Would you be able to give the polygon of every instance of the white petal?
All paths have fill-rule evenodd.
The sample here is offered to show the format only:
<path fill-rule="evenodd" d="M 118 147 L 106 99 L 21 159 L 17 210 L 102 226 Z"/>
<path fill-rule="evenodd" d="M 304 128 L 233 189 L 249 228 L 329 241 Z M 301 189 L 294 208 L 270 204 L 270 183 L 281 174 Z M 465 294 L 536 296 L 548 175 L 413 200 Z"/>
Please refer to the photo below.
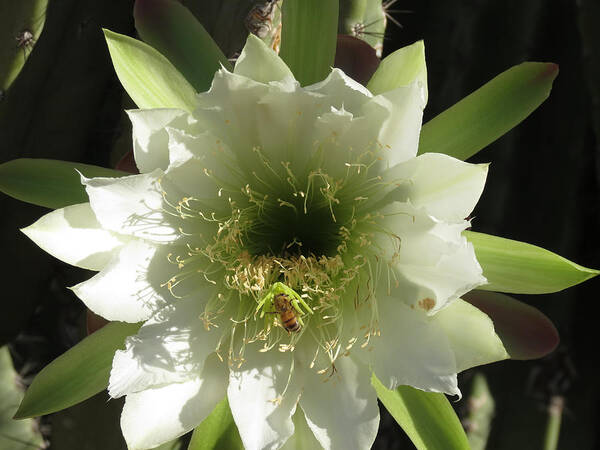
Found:
<path fill-rule="evenodd" d="M 333 110 L 318 117 L 314 124 L 311 137 L 324 149 L 320 166 L 329 176 L 343 178 L 347 175 L 348 169 L 347 162 L 352 161 L 360 161 L 362 156 L 371 151 L 376 150 L 377 144 L 378 125 L 373 117 L 355 117 L 349 112 L 345 110 Z M 387 112 L 381 111 L 384 116 Z"/>
<path fill-rule="evenodd" d="M 209 91 L 198 95 L 198 107 L 194 112 L 194 116 L 204 131 L 209 131 L 221 142 L 237 154 L 243 162 L 246 155 L 252 155 L 252 149 L 260 144 L 257 134 L 258 127 L 257 106 L 269 90 L 269 86 L 222 69 L 216 73 Z"/>
<path fill-rule="evenodd" d="M 507 353 L 500 339 L 495 332 L 492 320 L 484 313 L 474 306 L 458 298 L 435 315 L 434 320 L 444 331 L 454 352 L 458 372 L 477 366 L 509 358 Z"/>
<path fill-rule="evenodd" d="M 354 113 L 360 110 L 362 106 L 374 96 L 362 85 L 346 75 L 342 70 L 335 68 L 330 73 L 325 80 L 306 87 L 307 91 L 320 93 L 326 95 L 329 104 L 337 109 L 345 109 Z"/>
<path fill-rule="evenodd" d="M 287 441 L 282 448 L 282 450 L 316 450 L 322 448 L 322 447 L 315 437 L 312 431 L 309 427 L 306 421 L 305 415 L 301 408 L 297 408 L 297 409 L 293 416 L 294 429 L 294 433 Z"/>
<path fill-rule="evenodd" d="M 192 135 L 180 130 L 169 129 L 169 146 L 171 161 L 171 165 L 166 172 L 167 178 L 172 184 L 183 196 L 201 199 L 205 203 L 226 203 L 218 199 L 220 191 L 224 186 L 228 187 L 232 186 L 241 187 L 240 175 L 232 169 L 231 162 L 235 157 L 223 143 L 210 132 L 204 132 Z M 171 186 L 162 185 L 166 190 Z M 215 179 L 219 180 L 218 184 Z"/>
<path fill-rule="evenodd" d="M 294 432 L 294 426 L 291 418 L 295 411 L 297 403 L 303 384 L 301 367 L 295 367 L 290 379 L 289 375 L 293 356 L 289 353 L 281 353 L 274 351 L 261 353 L 253 351 L 239 369 L 231 370 L 228 392 L 229 402 L 234 419 L 246 450 L 280 448 L 283 444 Z M 250 349 L 246 348 L 246 355 Z"/>
<path fill-rule="evenodd" d="M 86 190 L 90 199 L 91 206 L 99 222 L 105 228 L 117 232 L 157 242 L 171 242 L 181 237 L 178 231 L 179 225 L 174 217 L 164 212 L 164 205 L 160 179 L 164 172 L 158 169 L 151 173 L 117 178 L 96 178 L 88 179 L 82 176 L 82 183 L 86 185 Z"/>
<path fill-rule="evenodd" d="M 307 423 L 317 439 L 325 449 L 369 449 L 375 440 L 379 423 L 379 410 L 377 404 L 377 396 L 371 385 L 371 372 L 367 366 L 356 362 L 349 357 L 342 356 L 335 361 L 336 371 L 331 377 L 319 375 L 313 371 L 306 371 L 306 385 L 300 400 L 300 405 L 305 414 Z"/>
<path fill-rule="evenodd" d="M 67 206 L 47 214 L 30 226 L 21 230 L 41 248 L 55 257 L 69 264 L 91 270 L 100 270 L 105 267 L 116 251 L 122 247 L 129 239 L 125 236 L 117 234 L 102 228 L 88 203 Z"/>
<path fill-rule="evenodd" d="M 389 231 L 387 242 L 380 242 L 381 248 L 389 248 L 387 258 L 397 277 L 393 287 L 394 295 L 402 299 L 407 303 L 421 308 L 432 314 L 441 309 L 449 301 L 486 282 L 472 246 L 461 233 L 469 223 L 465 221 L 454 224 L 441 222 L 429 215 L 422 209 L 418 209 L 407 203 L 394 203 L 385 209 L 385 223 Z"/>
<path fill-rule="evenodd" d="M 177 123 L 181 125 L 185 124 L 187 120 L 188 114 L 184 111 L 176 109 L 151 109 L 147 110 L 129 110 L 127 112 L 132 123 L 132 129 L 135 161 L 141 173 L 148 173 L 158 168 L 166 170 L 169 161 L 167 144 L 168 140 L 168 136 L 165 130 L 166 126 L 173 126 Z"/>
<path fill-rule="evenodd" d="M 222 333 L 217 327 L 207 331 L 201 318 L 205 302 L 210 294 L 205 294 L 207 298 L 202 298 L 202 293 L 198 293 L 198 298 L 194 298 L 179 300 L 163 309 L 146 322 L 135 336 L 131 336 L 126 339 L 126 349 L 117 351 L 114 356 L 109 383 L 109 394 L 114 398 L 149 388 L 149 387 L 188 380 L 194 377 L 201 372 L 207 356 L 215 351 Z"/>
<path fill-rule="evenodd" d="M 420 288 L 416 298 L 412 299 L 412 303 L 428 312 L 429 314 L 433 314 L 440 310 L 448 302 L 485 283 L 486 279 L 482 276 L 482 270 L 476 259 L 472 245 L 465 241 L 464 244 L 451 254 L 442 255 L 436 266 L 397 265 L 398 271 L 403 280 L 399 282 L 402 286 L 403 281 Z M 411 301 L 407 296 L 407 300 Z"/>
<path fill-rule="evenodd" d="M 488 164 L 472 164 L 464 162 L 446 155 L 434 153 L 426 153 L 392 168 L 383 176 L 399 186 L 394 193 L 394 198 L 399 201 L 409 201 L 417 208 L 423 207 L 430 214 L 440 219 L 456 222 L 465 219 L 473 210 L 480 197 L 484 187 L 488 170 Z"/>
<path fill-rule="evenodd" d="M 440 392 L 451 394 L 459 394 L 456 376 L 457 370 L 453 352 L 444 331 L 435 321 L 435 316 L 429 317 L 422 311 L 411 309 L 398 299 L 381 296 L 378 300 L 379 318 L 381 336 L 373 339 L 371 354 L 375 374 L 388 389 L 394 389 L 400 385 L 409 385 L 425 391 Z"/>
<path fill-rule="evenodd" d="M 168 262 L 164 254 L 160 257 L 156 257 L 159 248 L 143 241 L 133 240 L 126 244 L 102 271 L 90 279 L 73 287 L 74 293 L 95 313 L 109 320 L 123 321 L 133 323 L 145 320 L 155 311 L 165 304 L 165 299 L 161 293 L 160 284 L 170 279 L 168 273 L 173 270 L 173 265 Z"/>
<path fill-rule="evenodd" d="M 211 412 L 219 401 L 223 399 L 226 392 L 227 375 L 225 366 L 215 357 L 210 357 L 207 361 L 201 376 L 182 383 L 174 383 L 162 387 L 150 389 L 127 396 L 121 417 L 121 426 L 125 439 L 130 450 L 139 450 L 153 448 L 184 434 L 199 425 Z"/>
<path fill-rule="evenodd" d="M 250 78 L 258 82 L 265 83 L 272 81 L 279 81 L 288 77 L 293 78 L 292 72 L 280 57 L 260 39 L 252 34 L 250 34 L 242 51 L 236 62 L 234 73 Z"/>
<path fill-rule="evenodd" d="M 416 82 L 408 86 L 403 86 L 375 97 L 363 107 L 363 114 L 368 115 L 376 108 L 385 107 L 389 112 L 389 116 L 380 128 L 379 139 L 380 144 L 388 151 L 386 159 L 390 167 L 414 157 L 417 153 L 422 120 L 423 110 L 425 105 L 420 85 Z"/>

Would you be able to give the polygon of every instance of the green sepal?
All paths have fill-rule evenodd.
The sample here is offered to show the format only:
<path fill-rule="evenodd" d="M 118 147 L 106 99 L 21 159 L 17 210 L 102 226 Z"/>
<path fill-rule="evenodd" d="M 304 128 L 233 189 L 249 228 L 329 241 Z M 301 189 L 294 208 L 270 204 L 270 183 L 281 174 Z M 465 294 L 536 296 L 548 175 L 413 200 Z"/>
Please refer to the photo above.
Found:
<path fill-rule="evenodd" d="M 119 322 L 112 322 L 87 337 L 49 364 L 36 376 L 24 397 L 14 418 L 20 419 L 38 416 L 58 411 L 76 404 L 91 397 L 107 387 L 113 358 L 115 351 L 123 347 L 125 338 L 136 333 L 141 325 Z"/>
<path fill-rule="evenodd" d="M 217 404 L 211 413 L 199 426 L 195 428 L 189 445 L 187 450 L 216 450 L 220 449 L 243 450 L 243 445 L 237 428 L 234 421 L 226 396 L 222 401 Z"/>
<path fill-rule="evenodd" d="M 600 271 L 581 266 L 552 252 L 531 244 L 471 231 L 465 231 L 464 236 L 473 244 L 478 262 L 483 267 L 483 275 L 488 279 L 488 284 L 478 287 L 478 289 L 511 293 L 538 294 L 557 292 L 585 281 L 598 275 Z"/>
<path fill-rule="evenodd" d="M 408 85 L 415 81 L 420 81 L 424 89 L 425 95 L 427 92 L 427 75 L 425 59 L 425 49 L 423 41 L 418 41 L 410 45 L 399 49 L 389 55 L 383 59 L 367 85 L 367 88 L 375 95 L 381 94 L 399 87 Z"/>
<path fill-rule="evenodd" d="M 513 67 L 502 73 L 425 124 L 422 128 L 418 153 L 434 152 L 443 153 L 464 160 L 475 154 L 513 128 L 528 116 L 549 96 L 552 84 L 558 73 L 558 65 L 551 63 L 526 62 Z"/>
<path fill-rule="evenodd" d="M 191 112 L 195 107 L 196 91 L 192 86 L 167 58 L 147 44 L 133 38 L 104 29 L 104 33 L 115 70 L 121 83 L 131 98 L 139 108 L 145 109 L 156 108 L 176 108 Z"/>
<path fill-rule="evenodd" d="M 167 58 L 198 92 L 208 91 L 215 73 L 222 65 L 230 71 L 234 68 L 202 25 L 186 7 L 174 0 L 136 0 L 134 7 L 135 25 L 140 37 Z"/>
<path fill-rule="evenodd" d="M 286 63 L 302 86 L 313 84 L 326 78 L 334 64 L 337 35 L 339 5 L 338 0 L 284 0 L 282 8 L 282 35 L 280 56 Z"/>
<path fill-rule="evenodd" d="M 532 306 L 501 293 L 481 290 L 477 289 L 463 295 L 462 298 L 490 317 L 493 323 L 495 332 L 500 339 L 511 359 L 524 360 L 539 359 L 550 353 L 558 346 L 560 339 L 558 332 L 551 320 L 540 311 Z"/>
<path fill-rule="evenodd" d="M 75 204 L 87 202 L 88 197 L 78 172 L 87 177 L 122 177 L 130 174 L 121 171 L 85 164 L 57 160 L 43 159 L 34 159 L 22 158 L 0 164 L 0 191 L 12 197 L 25 202 L 49 208 L 56 209 Z"/>
<path fill-rule="evenodd" d="M 458 417 L 444 394 L 431 392 L 426 392 L 407 386 L 401 386 L 394 390 L 386 389 L 373 373 L 371 381 L 377 393 L 379 399 L 397 422 L 401 426 L 418 450 L 469 450 L 469 445 L 467 437 Z"/>

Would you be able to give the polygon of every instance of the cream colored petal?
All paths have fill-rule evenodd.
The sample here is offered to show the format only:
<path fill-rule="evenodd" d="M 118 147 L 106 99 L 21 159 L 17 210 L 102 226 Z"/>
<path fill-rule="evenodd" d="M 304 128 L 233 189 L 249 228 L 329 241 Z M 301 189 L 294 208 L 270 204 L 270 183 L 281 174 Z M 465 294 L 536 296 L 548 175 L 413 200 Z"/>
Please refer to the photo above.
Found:
<path fill-rule="evenodd" d="M 456 379 L 457 369 L 453 350 L 443 328 L 435 320 L 435 316 L 429 317 L 424 312 L 410 308 L 398 299 L 390 297 L 380 297 L 378 301 L 380 336 L 372 339 L 368 351 L 371 358 L 373 370 L 383 385 L 390 389 L 394 389 L 400 385 L 409 385 L 422 390 L 432 392 L 442 392 L 453 395 L 460 395 Z"/>
<path fill-rule="evenodd" d="M 95 313 L 107 319 L 134 323 L 142 321 L 147 319 L 167 302 L 160 288 L 161 278 L 155 280 L 153 274 L 158 273 L 168 274 L 172 269 L 173 265 L 169 263 L 165 256 L 157 257 L 160 248 L 152 244 L 134 239 L 124 246 L 100 272 L 90 279 L 71 288 L 78 297 Z M 167 276 L 163 281 L 169 280 Z"/>
<path fill-rule="evenodd" d="M 158 168 L 166 171 L 169 162 L 167 145 L 168 137 L 164 128 L 177 125 L 185 126 L 189 116 L 185 111 L 174 109 L 151 109 L 147 110 L 131 110 L 127 111 L 132 124 L 134 155 L 138 168 L 141 173 L 148 173 Z"/>
<path fill-rule="evenodd" d="M 69 264 L 91 270 L 102 270 L 114 255 L 131 238 L 102 228 L 91 208 L 89 203 L 83 203 L 55 210 L 47 214 L 31 225 L 21 230 L 26 235 L 45 251 L 57 258 Z"/>
<path fill-rule="evenodd" d="M 228 392 L 228 399 L 235 422 L 246 450 L 275 449 L 280 448 L 294 432 L 294 426 L 292 420 L 303 384 L 302 374 L 300 370 L 294 369 L 290 378 L 290 371 L 292 367 L 293 354 L 273 351 L 262 353 L 256 352 L 256 345 L 252 348 L 246 347 L 246 360 L 242 366 L 231 370 Z"/>
<path fill-rule="evenodd" d="M 434 153 L 426 153 L 403 163 L 398 164 L 386 172 L 383 176 L 388 182 L 398 186 L 391 195 L 395 200 L 403 202 L 409 201 L 417 208 L 423 208 L 430 214 L 436 218 L 452 222 L 462 221 L 470 215 L 483 192 L 488 170 L 488 164 L 472 164 L 464 162 L 446 155 Z"/>
<path fill-rule="evenodd" d="M 179 228 L 181 224 L 172 215 L 166 212 L 160 180 L 164 173 L 161 169 L 157 169 L 151 173 L 117 178 L 89 178 L 82 177 L 82 182 L 86 187 L 92 209 L 103 228 L 120 233 L 156 242 L 172 242 L 180 238 Z"/>
<path fill-rule="evenodd" d="M 201 375 L 181 383 L 173 383 L 131 394 L 127 396 L 121 417 L 121 427 L 126 441 L 130 450 L 142 450 L 156 447 L 180 436 L 196 427 L 210 414 L 215 406 L 225 396 L 227 379 L 226 368 L 214 355 L 207 360 Z"/>
<path fill-rule="evenodd" d="M 216 350 L 218 342 L 222 335 L 222 331 L 216 328 L 207 331 L 201 316 L 210 293 L 206 290 L 197 292 L 196 296 L 186 299 L 181 299 L 166 307 L 145 322 L 137 334 L 126 339 L 126 349 L 116 351 L 113 361 L 108 390 L 110 395 L 115 398 L 157 386 L 190 380 L 202 371 L 206 358 Z"/>
<path fill-rule="evenodd" d="M 477 366 L 509 358 L 507 353 L 500 339 L 495 332 L 492 320 L 484 313 L 471 304 L 460 299 L 456 299 L 434 316 L 434 320 L 445 332 L 455 356 L 458 372 Z"/>
<path fill-rule="evenodd" d="M 367 366 L 356 362 L 350 357 L 342 356 L 335 361 L 336 371 L 333 375 L 319 375 L 313 370 L 306 370 L 306 386 L 300 399 L 300 405 L 305 415 L 307 424 L 323 448 L 328 449 L 369 449 L 375 440 L 379 424 L 379 412 L 376 393 L 371 385 L 371 371 Z"/>

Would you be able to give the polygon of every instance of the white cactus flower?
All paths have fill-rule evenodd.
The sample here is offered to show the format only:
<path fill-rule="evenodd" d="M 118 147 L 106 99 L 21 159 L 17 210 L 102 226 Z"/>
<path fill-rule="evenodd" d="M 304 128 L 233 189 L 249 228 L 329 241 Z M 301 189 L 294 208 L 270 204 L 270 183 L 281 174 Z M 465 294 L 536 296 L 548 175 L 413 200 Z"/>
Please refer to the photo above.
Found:
<path fill-rule="evenodd" d="M 406 86 L 375 96 L 336 68 L 320 83 L 301 88 L 280 58 L 251 36 L 233 71 L 218 70 L 209 91 L 198 95 L 194 114 L 172 109 L 131 110 L 135 158 L 140 174 L 117 178 L 82 178 L 90 202 L 56 210 L 23 231 L 42 248 L 67 263 L 100 272 L 72 289 L 89 309 L 111 321 L 144 322 L 137 335 L 127 338 L 125 349 L 115 354 L 109 385 L 111 397 L 127 396 L 120 424 L 130 449 L 153 448 L 194 428 L 205 419 L 225 395 L 246 449 L 273 449 L 312 441 L 327 449 L 368 449 L 375 439 L 379 421 L 378 399 L 370 381 L 373 372 L 388 389 L 407 384 L 426 391 L 459 395 L 457 371 L 508 357 L 488 317 L 459 296 L 486 282 L 471 245 L 461 234 L 484 187 L 488 165 L 469 164 L 441 154 L 416 155 L 427 89 L 421 76 Z M 277 293 L 292 304 L 285 316 L 273 299 Z M 299 322 L 295 330 L 283 323 L 291 317 Z"/>

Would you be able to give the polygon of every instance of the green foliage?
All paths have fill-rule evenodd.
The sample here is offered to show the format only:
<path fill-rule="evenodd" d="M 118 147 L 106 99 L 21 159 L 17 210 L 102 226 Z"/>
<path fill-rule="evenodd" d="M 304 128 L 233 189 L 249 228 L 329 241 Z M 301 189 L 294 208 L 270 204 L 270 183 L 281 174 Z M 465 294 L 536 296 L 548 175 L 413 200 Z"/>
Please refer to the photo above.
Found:
<path fill-rule="evenodd" d="M 407 386 L 401 386 L 394 390 L 389 390 L 373 375 L 371 380 L 380 400 L 409 437 L 418 450 L 466 450 L 470 449 L 467 437 L 457 416 L 445 395 L 440 393 L 426 392 Z"/>
<path fill-rule="evenodd" d="M 196 92 L 192 86 L 167 58 L 150 46 L 136 39 L 104 29 L 105 35 L 113 65 L 121 83 L 129 95 L 139 108 L 176 108 L 191 112 L 195 107 L 195 100 Z"/>
<path fill-rule="evenodd" d="M 141 38 L 167 58 L 194 88 L 199 92 L 208 91 L 215 73 L 221 65 L 230 70 L 234 68 L 202 25 L 186 7 L 174 0 L 137 0 L 134 7 L 135 26 Z"/>
<path fill-rule="evenodd" d="M 558 65 L 550 63 L 526 62 L 513 67 L 502 73 L 425 124 L 422 128 L 418 153 L 434 152 L 447 154 L 456 158 L 465 160 L 506 133 L 526 118 L 549 96 L 552 84 L 558 73 Z"/>
<path fill-rule="evenodd" d="M 0 92 L 8 89 L 20 72 L 32 51 L 44 27 L 48 0 L 0 0 Z"/>
<path fill-rule="evenodd" d="M 337 35 L 338 9 L 338 0 L 285 0 L 282 9 L 282 38 L 280 55 L 292 71 L 297 80 L 304 86 L 321 81 L 329 74 L 334 63 Z"/>
<path fill-rule="evenodd" d="M 557 292 L 590 279 L 598 275 L 599 271 L 581 266 L 545 249 L 526 243 L 476 232 L 466 231 L 463 235 L 473 244 L 477 258 L 483 269 L 483 274 L 489 283 L 477 289 L 512 293 L 537 294 Z"/>
<path fill-rule="evenodd" d="M 42 370 L 33 381 L 15 415 L 15 419 L 20 419 L 52 413 L 76 404 L 94 395 L 107 387 L 114 354 L 116 350 L 122 348 L 126 337 L 136 333 L 141 325 L 119 322 L 111 322 L 99 330 L 87 337 L 56 359 Z"/>
<path fill-rule="evenodd" d="M 233 419 L 227 398 L 226 396 L 221 402 L 219 402 L 209 416 L 194 430 L 188 450 L 217 450 L 221 449 L 240 450 L 244 448 L 238 431 Z"/>
<path fill-rule="evenodd" d="M 86 177 L 119 177 L 129 175 L 124 172 L 91 165 L 56 160 L 23 158 L 6 162 L 0 165 L 0 191 L 22 201 L 54 209 L 88 201 L 88 197 L 80 178 L 78 171 Z"/>
<path fill-rule="evenodd" d="M 18 405 L 23 397 L 23 393 L 18 387 L 18 376 L 13 367 L 10 355 L 7 346 L 0 348 L 0 397 L 3 401 L 0 405 L 0 448 L 4 449 L 19 450 L 28 450 L 41 447 L 43 441 L 39 431 L 35 430 L 36 425 L 34 420 L 30 419 L 19 421 L 15 421 L 12 417 Z"/>
<path fill-rule="evenodd" d="M 482 373 L 478 372 L 473 378 L 471 385 L 471 392 L 467 400 L 468 412 L 466 419 L 467 434 L 471 450 L 485 450 L 488 439 L 495 410 L 495 403 L 489 388 L 486 378 Z"/>

